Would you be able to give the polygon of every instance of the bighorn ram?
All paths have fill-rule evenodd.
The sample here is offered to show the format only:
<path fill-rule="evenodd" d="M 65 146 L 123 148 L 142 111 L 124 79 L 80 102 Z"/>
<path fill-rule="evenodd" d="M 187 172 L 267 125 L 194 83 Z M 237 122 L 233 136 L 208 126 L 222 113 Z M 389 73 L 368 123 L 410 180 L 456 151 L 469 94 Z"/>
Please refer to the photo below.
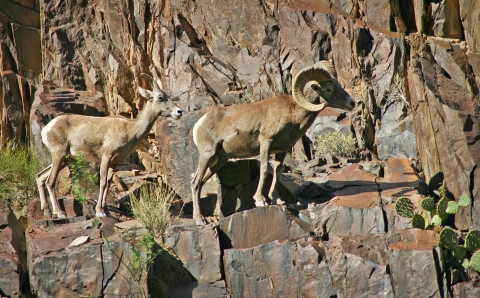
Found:
<path fill-rule="evenodd" d="M 52 214 L 48 205 L 44 188 L 45 183 L 49 193 L 54 215 L 65 219 L 65 213 L 60 209 L 54 190 L 55 181 L 60 170 L 66 166 L 65 157 L 69 154 L 73 159 L 80 153 L 86 162 L 100 162 L 100 169 L 99 174 L 100 186 L 99 195 L 95 210 L 97 217 L 105 216 L 104 209 L 108 192 L 108 172 L 126 159 L 135 149 L 137 144 L 145 138 L 159 116 L 170 117 L 177 119 L 182 116 L 182 111 L 149 75 L 141 74 L 151 82 L 152 91 L 139 87 L 139 93 L 148 100 L 137 118 L 133 120 L 117 116 L 97 117 L 78 115 L 63 115 L 54 119 L 43 128 L 41 134 L 43 142 L 51 153 L 52 164 L 37 174 L 36 179 L 40 194 L 41 206 L 46 216 L 51 218 Z"/>
<path fill-rule="evenodd" d="M 197 170 L 192 181 L 193 216 L 197 224 L 205 224 L 205 220 L 200 210 L 199 202 L 202 185 L 210 178 L 231 158 L 246 158 L 260 155 L 260 178 L 258 187 L 254 196 L 256 206 L 265 206 L 267 203 L 263 193 L 267 170 L 269 155 L 274 153 L 275 157 L 273 181 L 268 196 L 272 197 L 286 152 L 297 142 L 311 125 L 318 114 L 325 106 L 350 110 L 354 108 L 355 102 L 343 88 L 337 83 L 335 71 L 332 64 L 326 61 L 321 61 L 310 67 L 304 68 L 294 78 L 292 85 L 292 96 L 284 95 L 276 96 L 259 102 L 223 107 L 213 108 L 197 121 L 193 129 L 193 139 L 199 151 L 199 160 Z M 310 87 L 316 94 L 309 99 L 304 96 L 304 89 L 308 82 L 312 82 Z"/>

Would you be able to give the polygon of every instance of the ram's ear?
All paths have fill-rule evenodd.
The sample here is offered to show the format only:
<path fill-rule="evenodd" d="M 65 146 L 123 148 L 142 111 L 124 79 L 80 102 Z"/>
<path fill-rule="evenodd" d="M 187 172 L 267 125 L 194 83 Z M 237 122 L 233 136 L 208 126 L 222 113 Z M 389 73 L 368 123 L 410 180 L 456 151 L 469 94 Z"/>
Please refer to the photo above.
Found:
<path fill-rule="evenodd" d="M 152 92 L 148 90 L 141 87 L 138 88 L 138 89 L 141 96 L 147 99 L 150 99 L 152 96 Z"/>

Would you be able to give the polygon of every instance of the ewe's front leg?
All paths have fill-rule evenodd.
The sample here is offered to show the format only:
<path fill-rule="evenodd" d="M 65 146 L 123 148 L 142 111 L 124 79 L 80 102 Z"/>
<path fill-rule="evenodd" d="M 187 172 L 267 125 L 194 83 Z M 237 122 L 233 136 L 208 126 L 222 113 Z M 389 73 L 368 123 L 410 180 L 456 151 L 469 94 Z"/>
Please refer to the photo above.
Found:
<path fill-rule="evenodd" d="M 268 205 L 267 201 L 264 195 L 263 196 L 263 191 L 266 179 L 268 175 L 268 165 L 269 153 L 271 142 L 271 140 L 263 140 L 260 144 L 260 178 L 258 186 L 255 194 L 253 198 L 255 199 L 255 206 L 259 207 Z"/>
<path fill-rule="evenodd" d="M 280 204 L 284 204 L 285 203 L 280 197 L 277 191 L 278 180 L 282 172 L 282 167 L 284 159 L 286 155 L 286 153 L 275 153 L 275 158 L 273 162 L 273 178 L 272 182 L 268 196 L 272 201 L 272 203 Z"/>

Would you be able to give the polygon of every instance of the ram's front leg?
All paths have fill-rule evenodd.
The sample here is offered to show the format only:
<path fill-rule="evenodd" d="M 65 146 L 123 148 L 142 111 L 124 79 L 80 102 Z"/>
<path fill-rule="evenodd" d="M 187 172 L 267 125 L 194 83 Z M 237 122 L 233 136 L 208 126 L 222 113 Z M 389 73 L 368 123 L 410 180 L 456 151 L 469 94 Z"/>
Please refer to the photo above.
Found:
<path fill-rule="evenodd" d="M 285 203 L 280 197 L 277 190 L 278 180 L 282 172 L 282 168 L 284 159 L 286 155 L 286 153 L 282 152 L 280 153 L 276 153 L 275 156 L 273 163 L 273 178 L 269 193 L 268 195 L 272 202 L 273 203 L 279 204 L 283 204 Z"/>
<path fill-rule="evenodd" d="M 255 194 L 253 198 L 255 199 L 255 204 L 257 207 L 264 206 L 268 205 L 267 201 L 264 195 L 263 196 L 265 183 L 268 175 L 268 165 L 269 153 L 271 142 L 271 140 L 263 140 L 260 144 L 260 177 L 258 186 Z"/>

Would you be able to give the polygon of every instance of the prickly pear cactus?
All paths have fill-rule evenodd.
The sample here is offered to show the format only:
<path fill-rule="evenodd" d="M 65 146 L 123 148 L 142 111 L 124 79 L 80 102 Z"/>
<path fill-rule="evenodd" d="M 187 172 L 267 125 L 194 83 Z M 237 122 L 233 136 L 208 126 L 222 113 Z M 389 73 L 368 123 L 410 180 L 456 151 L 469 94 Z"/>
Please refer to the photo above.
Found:
<path fill-rule="evenodd" d="M 453 255 L 457 260 L 462 261 L 465 256 L 467 251 L 465 247 L 460 245 L 457 245 L 453 251 Z"/>
<path fill-rule="evenodd" d="M 433 198 L 431 197 L 427 197 L 423 199 L 421 203 L 423 209 L 425 209 L 427 211 L 434 212 L 435 210 L 435 203 Z"/>
<path fill-rule="evenodd" d="M 444 228 L 440 233 L 440 243 L 448 249 L 454 251 L 457 246 L 458 242 L 458 238 L 456 234 L 452 229 L 448 228 Z"/>
<path fill-rule="evenodd" d="M 448 191 L 446 183 L 446 182 L 445 178 L 442 183 L 442 186 L 439 187 L 439 190 L 441 198 L 443 199 L 448 197 Z"/>
<path fill-rule="evenodd" d="M 396 202 L 395 207 L 397 214 L 403 217 L 412 218 L 414 215 L 414 206 L 412 202 L 409 198 L 405 197 L 400 197 Z"/>
<path fill-rule="evenodd" d="M 467 235 L 465 239 L 465 245 L 466 249 L 473 252 L 479 249 L 480 247 L 480 231 L 476 230 L 471 230 Z"/>
<path fill-rule="evenodd" d="M 446 213 L 450 214 L 454 214 L 458 212 L 459 208 L 458 204 L 454 201 L 449 201 L 447 205 L 447 207 L 445 211 L 446 211 Z"/>
<path fill-rule="evenodd" d="M 448 204 L 449 200 L 446 198 L 442 198 L 437 204 L 437 210 L 436 210 L 439 217 L 443 220 L 445 220 L 449 215 L 447 212 Z"/>
<path fill-rule="evenodd" d="M 422 215 L 418 214 L 414 214 L 412 218 L 412 224 L 413 228 L 424 229 L 425 229 L 426 225 L 425 219 Z"/>
<path fill-rule="evenodd" d="M 462 265 L 464 268 L 468 270 L 469 268 L 470 270 L 470 263 L 468 259 L 464 259 L 462 263 Z"/>
<path fill-rule="evenodd" d="M 469 262 L 469 267 L 477 271 L 478 272 L 480 272 L 480 251 L 476 251 L 472 256 Z"/>
<path fill-rule="evenodd" d="M 434 215 L 431 220 L 432 225 L 436 226 L 440 226 L 442 223 L 442 218 L 440 216 L 436 215 Z"/>
<path fill-rule="evenodd" d="M 469 194 L 463 193 L 458 202 L 458 205 L 462 207 L 466 207 L 466 206 L 470 205 L 471 201 L 470 197 L 467 195 Z"/>

